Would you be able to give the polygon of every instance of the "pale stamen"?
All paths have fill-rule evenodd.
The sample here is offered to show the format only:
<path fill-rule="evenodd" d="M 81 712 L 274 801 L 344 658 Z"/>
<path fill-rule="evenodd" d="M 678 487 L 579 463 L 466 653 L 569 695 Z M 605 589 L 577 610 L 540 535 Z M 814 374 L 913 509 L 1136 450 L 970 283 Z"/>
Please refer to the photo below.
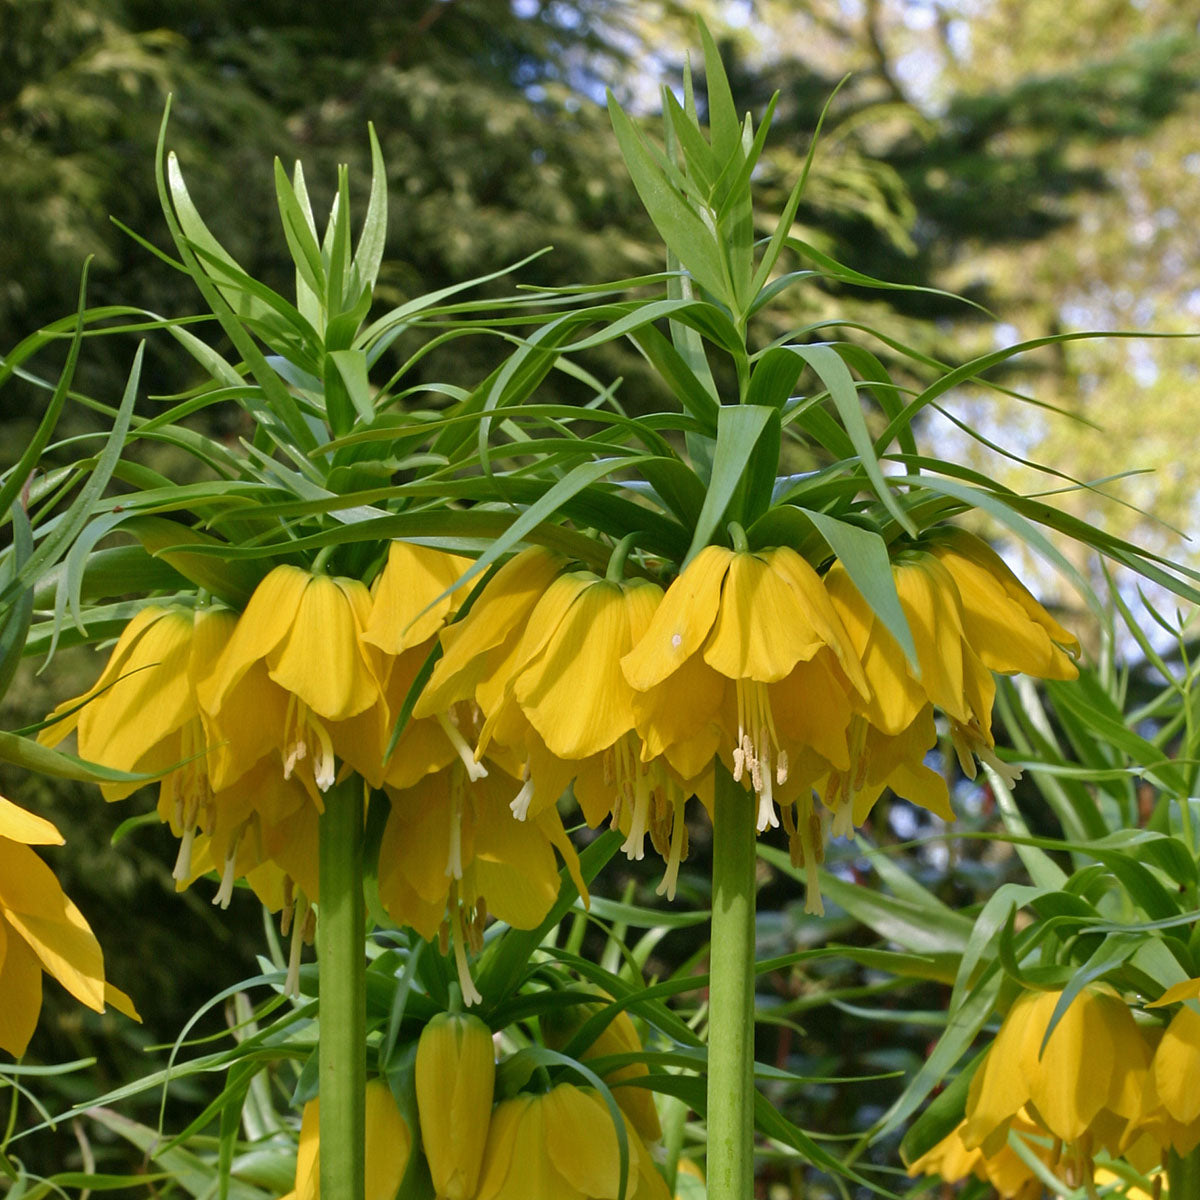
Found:
<path fill-rule="evenodd" d="M 473 782 L 488 776 L 488 771 L 481 762 L 476 761 L 476 753 L 468 744 L 454 723 L 444 713 L 439 713 L 436 718 L 440 726 L 455 750 L 467 771 L 470 778 Z"/>
<path fill-rule="evenodd" d="M 283 758 L 285 779 L 290 779 L 299 763 L 312 755 L 314 783 L 322 793 L 332 787 L 336 778 L 335 759 L 331 738 L 323 723 L 316 719 L 306 704 L 292 693 L 289 697 L 286 717 Z"/>
<path fill-rule="evenodd" d="M 458 896 L 456 887 L 451 897 L 450 926 L 456 967 L 464 1004 L 468 1007 L 480 1002 L 484 999 L 477 989 L 471 976 L 467 956 Z"/>
<path fill-rule="evenodd" d="M 655 891 L 657 895 L 665 895 L 669 901 L 675 898 L 679 868 L 685 852 L 687 833 L 684 817 L 685 802 L 679 790 L 674 788 L 673 801 L 674 813 L 671 836 L 670 850 L 663 878 Z"/>
<path fill-rule="evenodd" d="M 779 822 L 774 803 L 773 790 L 775 783 L 786 782 L 789 766 L 786 753 L 780 748 L 766 685 L 750 680 L 738 679 L 736 683 L 738 718 L 738 740 L 733 753 L 734 765 L 733 778 L 739 781 L 748 770 L 752 787 L 759 799 L 756 825 L 758 832 L 778 826 Z M 776 770 L 772 772 L 772 752 L 777 756 Z"/>
<path fill-rule="evenodd" d="M 520 821 L 526 821 L 529 809 L 534 793 L 534 787 L 532 779 L 527 779 L 523 784 L 517 795 L 510 803 L 509 807 L 515 818 Z"/>

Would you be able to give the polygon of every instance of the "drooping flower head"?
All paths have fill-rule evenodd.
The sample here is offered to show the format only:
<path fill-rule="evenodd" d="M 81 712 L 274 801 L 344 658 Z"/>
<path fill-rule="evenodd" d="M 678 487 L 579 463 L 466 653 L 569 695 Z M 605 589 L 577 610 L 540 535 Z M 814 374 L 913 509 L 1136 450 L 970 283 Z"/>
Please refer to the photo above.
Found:
<path fill-rule="evenodd" d="M 1168 1147 L 1180 1155 L 1189 1155 L 1200 1143 L 1200 1090 L 1196 1085 L 1200 1064 L 1200 1015 L 1192 1005 L 1200 998 L 1200 979 L 1188 979 L 1170 988 L 1147 1008 L 1161 1008 L 1174 1004 L 1181 1004 L 1157 1041 L 1141 1104 L 1126 1141 L 1132 1142 L 1139 1137 L 1149 1138 L 1164 1157 Z"/>
<path fill-rule="evenodd" d="M 949 1134 L 908 1167 L 908 1176 L 915 1177 L 922 1174 L 940 1177 L 946 1183 L 956 1183 L 970 1177 L 989 1183 L 1004 1200 L 1038 1200 L 1043 1194 L 1043 1183 L 1033 1170 L 1006 1141 L 988 1155 L 980 1146 L 969 1150 L 963 1143 L 963 1122 L 959 1123 Z M 1010 1127 L 1031 1136 L 1026 1142 L 1044 1162 L 1053 1157 L 1053 1146 L 1050 1139 L 1029 1122 L 1016 1118 Z"/>
<path fill-rule="evenodd" d="M 1096 1149 L 1103 1147 L 1115 1156 L 1121 1152 L 1129 1120 L 1138 1114 L 1151 1060 L 1150 1047 L 1122 998 L 1104 985 L 1088 985 L 1074 998 L 1046 1037 L 1062 991 L 1022 992 L 1009 1010 L 984 1061 L 972 1080 L 961 1138 L 966 1149 L 981 1147 L 988 1156 L 1005 1142 L 1008 1129 L 1021 1112 L 1045 1133 L 1062 1141 L 1079 1161 L 1074 1173 L 1082 1179 Z"/>
<path fill-rule="evenodd" d="M 466 618 L 441 633 L 444 653 L 415 709 L 416 715 L 439 714 L 470 700 L 486 717 L 476 750 L 478 757 L 495 742 L 524 762 L 522 782 L 511 801 L 512 812 L 521 820 L 545 812 L 571 784 L 590 826 L 608 818 L 626 834 L 625 853 L 641 859 L 647 832 L 669 865 L 662 889 L 673 894 L 679 863 L 686 852 L 685 800 L 693 789 L 664 760 L 651 758 L 634 730 L 635 694 L 620 669 L 620 660 L 644 632 L 663 593 L 651 581 L 604 579 L 588 571 L 566 572 L 563 556 L 536 547 L 516 555 L 489 581 Z"/>
<path fill-rule="evenodd" d="M 19 1059 L 24 1053 L 36 1026 L 42 1005 L 42 972 L 50 974 L 80 1002 L 94 1011 L 103 1012 L 107 1002 L 137 1020 L 137 1015 L 128 997 L 105 981 L 102 949 L 81 913 L 65 893 L 51 870 L 30 847 L 63 844 L 63 837 L 50 822 L 0 797 L 0 1048 Z"/>
<path fill-rule="evenodd" d="M 783 546 L 754 553 L 710 546 L 701 551 L 670 586 L 641 640 L 621 661 L 625 676 L 635 691 L 635 722 L 648 758 L 661 755 L 686 779 L 698 777 L 716 754 L 757 798 L 757 829 L 779 825 L 776 804 L 807 806 L 801 817 L 807 837 L 815 817 L 808 799 L 813 781 L 829 768 L 849 766 L 846 731 L 852 714 L 847 692 L 866 687 L 861 668 L 815 571 L 795 551 Z M 823 834 L 815 839 L 814 854 L 823 843 Z"/>
<path fill-rule="evenodd" d="M 358 769 L 355 751 L 362 743 L 377 747 L 385 736 L 388 716 L 380 682 L 380 666 L 375 650 L 363 640 L 372 602 L 366 586 L 357 580 L 312 573 L 286 564 L 275 567 L 256 588 L 213 672 L 198 686 L 200 702 L 221 738 L 213 776 L 220 782 L 239 777 L 264 756 L 277 754 L 284 778 L 299 777 L 312 784 L 316 798 L 334 784 L 338 757 Z"/>
<path fill-rule="evenodd" d="M 493 1111 L 477 1200 L 616 1200 L 620 1192 L 620 1161 L 617 1134 L 609 1109 L 594 1091 L 564 1083 L 541 1095 L 522 1094 L 500 1103 Z M 665 1182 L 654 1168 L 652 1157 L 628 1119 L 623 1120 L 628 1149 L 627 1200 L 670 1200 Z"/>
<path fill-rule="evenodd" d="M 236 853 L 243 834 L 263 822 L 271 825 L 310 802 L 303 783 L 262 769 L 263 760 L 238 773 L 218 770 L 223 735 L 200 705 L 196 688 L 211 674 L 234 633 L 238 616 L 223 607 L 167 608 L 151 605 L 142 610 L 124 629 L 97 683 L 82 695 L 60 704 L 49 717 L 52 722 L 39 736 L 44 744 L 55 745 L 75 730 L 80 754 L 88 760 L 128 772 L 160 777 L 158 813 L 181 841 L 173 876 L 182 887 L 198 876 L 191 861 L 196 837 L 203 837 L 211 847 L 210 861 L 223 880 L 214 902 L 228 904 L 235 879 L 246 872 L 246 856 Z M 101 790 L 108 800 L 120 800 L 142 785 L 134 783 L 101 783 Z M 261 714 L 239 713 L 240 720 L 253 723 Z M 261 852 L 250 865 L 263 861 Z"/>
<path fill-rule="evenodd" d="M 587 896 L 578 858 L 553 807 L 523 823 L 514 819 L 508 805 L 518 784 L 491 759 L 489 772 L 473 777 L 457 759 L 445 769 L 427 775 L 405 790 L 387 789 L 392 805 L 380 846 L 378 888 L 384 908 L 397 923 L 409 925 L 428 941 L 444 933 L 454 948 L 464 998 L 468 1004 L 481 1000 L 468 971 L 467 951 L 481 948 L 483 927 L 490 914 L 517 928 L 534 928 L 545 918 L 558 896 L 561 881 L 554 850 L 562 857 L 581 896 Z"/>
<path fill-rule="evenodd" d="M 603 1079 L 612 1088 L 614 1099 L 645 1142 L 653 1143 L 662 1140 L 662 1130 L 653 1096 L 649 1090 L 628 1084 L 649 1075 L 649 1069 L 645 1062 L 634 1062 L 604 1072 Z M 579 1054 L 579 1061 L 588 1062 L 610 1055 L 643 1054 L 644 1047 L 629 1013 L 619 1009 L 590 1044 Z M 584 1024 L 605 1009 L 604 1001 L 611 1003 L 613 997 L 602 995 L 601 1002 L 551 1009 L 541 1015 L 540 1026 L 547 1047 L 563 1050 Z"/>

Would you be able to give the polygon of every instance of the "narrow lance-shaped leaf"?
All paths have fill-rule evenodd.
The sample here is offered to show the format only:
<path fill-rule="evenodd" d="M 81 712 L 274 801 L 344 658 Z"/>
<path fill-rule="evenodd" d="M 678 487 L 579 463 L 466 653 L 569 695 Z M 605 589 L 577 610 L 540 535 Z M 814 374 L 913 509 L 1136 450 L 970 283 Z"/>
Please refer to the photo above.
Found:
<path fill-rule="evenodd" d="M 855 383 L 846 364 L 832 345 L 822 343 L 811 345 L 795 345 L 791 348 L 810 365 L 828 389 L 834 405 L 877 495 L 900 526 L 912 537 L 917 537 L 917 531 L 910 518 L 900 507 L 884 477 L 875 454 L 873 441 L 864 416 Z"/>
<path fill-rule="evenodd" d="M 837 558 L 844 566 L 851 580 L 903 651 L 911 668 L 919 678 L 920 670 L 912 634 L 899 600 L 886 544 L 878 533 L 840 520 L 815 510 L 805 510 Z"/>
<path fill-rule="evenodd" d="M 717 434 L 712 470 L 705 499 L 684 564 L 691 560 L 712 538 L 748 468 L 749 461 L 771 417 L 777 415 L 775 410 L 758 406 L 739 405 L 722 407 L 718 412 Z"/>
<path fill-rule="evenodd" d="M 734 301 L 725 273 L 714 233 L 698 216 L 666 178 L 646 147 L 641 134 L 610 93 L 608 99 L 609 113 L 622 155 L 635 187 L 653 223 L 666 244 L 700 285 L 731 308 Z"/>

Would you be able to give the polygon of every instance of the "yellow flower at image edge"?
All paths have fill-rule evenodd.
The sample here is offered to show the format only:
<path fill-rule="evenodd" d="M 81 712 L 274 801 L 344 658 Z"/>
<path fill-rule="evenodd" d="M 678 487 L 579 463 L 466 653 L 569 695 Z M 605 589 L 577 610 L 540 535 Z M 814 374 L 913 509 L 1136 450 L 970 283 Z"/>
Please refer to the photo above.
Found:
<path fill-rule="evenodd" d="M 1089 1158 L 1094 1148 L 1104 1147 L 1114 1154 L 1121 1153 L 1126 1126 L 1139 1110 L 1151 1059 L 1150 1048 L 1124 1001 L 1109 989 L 1096 985 L 1084 988 L 1069 1004 L 1046 1041 L 1048 1025 L 1062 995 L 1059 991 L 1023 992 L 1013 1004 L 969 1089 L 962 1139 L 968 1150 L 980 1146 L 989 1156 L 1002 1144 L 1012 1123 L 1024 1111 L 1036 1125 Z"/>
<path fill-rule="evenodd" d="M 42 971 L 54 976 L 79 1002 L 100 1013 L 108 1003 L 135 1019 L 139 1019 L 128 997 L 105 981 L 102 950 L 78 908 L 68 899 L 51 870 L 29 846 L 64 843 L 55 825 L 0 797 L 0 1048 L 18 1058 L 26 1051 L 42 1006 Z"/>
<path fill-rule="evenodd" d="M 367 1083 L 365 1093 L 365 1144 L 364 1155 L 365 1177 L 364 1200 L 393 1200 L 406 1171 L 413 1138 L 386 1082 L 375 1078 Z M 280 1200 L 320 1200 L 320 1155 L 319 1132 L 320 1101 L 318 1097 L 305 1104 L 302 1117 L 294 1189 Z"/>

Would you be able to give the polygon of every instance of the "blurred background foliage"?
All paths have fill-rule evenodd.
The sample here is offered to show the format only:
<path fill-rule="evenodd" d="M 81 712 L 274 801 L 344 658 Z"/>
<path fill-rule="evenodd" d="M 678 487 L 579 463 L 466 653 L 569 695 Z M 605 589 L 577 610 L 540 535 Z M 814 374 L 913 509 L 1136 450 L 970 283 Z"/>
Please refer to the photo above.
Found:
<path fill-rule="evenodd" d="M 1200 41 L 1200 0 L 1009 0 L 511 0 L 412 0 L 346 8 L 307 0 L 201 0 L 182 6 L 139 0 L 0 0 L 0 353 L 75 306 L 83 258 L 94 255 L 88 303 L 135 303 L 163 315 L 190 312 L 196 301 L 179 277 L 110 221 L 110 215 L 159 246 L 166 242 L 153 181 L 153 145 L 167 93 L 174 93 L 170 133 L 200 210 L 248 272 L 288 293 L 290 261 L 276 226 L 270 158 L 303 159 L 319 212 L 327 205 L 338 161 L 351 164 L 353 194 L 364 198 L 369 167 L 366 122 L 375 123 L 389 171 L 391 231 L 378 300 L 389 305 L 554 247 L 548 255 L 487 290 L 596 281 L 660 269 L 662 251 L 624 171 L 601 103 L 607 86 L 636 114 L 657 112 L 659 80 L 677 80 L 699 10 L 719 35 L 740 107 L 759 112 L 774 89 L 781 92 L 770 159 L 761 174 L 763 212 L 775 211 L 803 163 L 818 116 L 842 76 L 798 222 L 798 235 L 869 276 L 963 293 L 994 316 L 930 292 L 868 290 L 826 282 L 798 291 L 759 338 L 834 314 L 862 320 L 946 362 L 960 362 L 1001 344 L 1073 329 L 1191 330 L 1200 325 Z M 1196 389 L 1200 345 L 1187 339 L 1067 342 L 1023 358 L 1001 381 L 1081 419 L 1075 421 L 991 390 L 961 390 L 944 399 L 954 417 L 1082 480 L 1153 467 L 1109 488 L 1141 512 L 1077 493 L 1065 504 L 1164 553 L 1196 557 L 1176 531 L 1195 526 Z M 103 1087 L 143 1070 L 142 1045 L 173 1037 L 187 1015 L 220 986 L 252 971 L 264 939 L 256 906 L 214 919 L 201 895 L 168 900 L 170 850 L 133 856 L 107 842 L 131 806 L 103 807 L 92 789 L 58 790 L 4 773 L 6 793 L 60 822 L 70 842 L 52 863 L 102 939 L 118 984 L 136 991 L 147 1029 L 115 1044 L 65 1005 L 44 1026 L 32 1054 L 45 1059 L 107 1054 Z M 759 1046 L 762 1059 L 802 1059 L 814 1075 L 912 1066 L 930 1035 L 914 1025 L 880 1049 L 841 1037 L 841 1010 L 816 1005 L 828 991 L 870 994 L 870 979 L 780 979 L 779 1046 Z M 1020 867 L 1009 849 L 967 850 L 953 841 L 913 864 L 946 901 L 966 904 Z M 27 726 L 96 666 L 93 651 L 70 651 L 39 679 L 29 670 L 7 700 L 4 728 Z M 91 339 L 76 379 L 81 392 L 112 402 L 122 389 L 133 347 L 125 338 Z M 417 378 L 474 386 L 495 364 L 501 347 L 481 337 L 420 363 Z M 35 385 L 17 382 L 0 392 L 4 456 L 15 460 L 45 400 Z M 587 364 L 603 378 L 624 377 L 620 398 L 632 411 L 655 401 L 650 374 L 631 351 L 609 345 Z M 761 902 L 765 946 L 821 936 L 776 879 Z M 145 410 L 193 382 L 168 337 L 148 346 Z M 971 462 L 975 444 L 953 420 L 934 415 L 936 436 Z M 1062 483 L 1014 463 L 1010 484 L 1030 491 Z M 967 825 L 985 827 L 991 801 L 977 788 L 967 799 Z M 885 842 L 928 830 L 879 817 L 874 835 Z M 101 429 L 80 404 L 60 431 Z M 127 916 L 153 907 L 165 918 L 151 933 Z M 704 835 L 688 876 L 704 894 Z M 58 366 L 49 352 L 29 365 L 51 380 Z M 131 834 L 139 850 L 151 848 L 156 829 Z M 837 1103 L 855 1110 L 872 1099 L 843 1094 Z M 154 1096 L 135 1115 L 153 1122 Z M 670 950 L 676 963 L 697 947 Z"/>

